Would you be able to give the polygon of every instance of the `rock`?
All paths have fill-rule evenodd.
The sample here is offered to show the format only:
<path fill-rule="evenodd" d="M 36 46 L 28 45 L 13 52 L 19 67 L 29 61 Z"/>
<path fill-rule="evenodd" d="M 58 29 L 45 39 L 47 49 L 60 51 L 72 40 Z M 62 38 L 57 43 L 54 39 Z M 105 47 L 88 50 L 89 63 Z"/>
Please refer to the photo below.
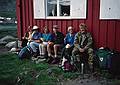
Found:
<path fill-rule="evenodd" d="M 13 42 L 9 42 L 9 43 L 4 46 L 10 48 L 16 47 L 16 43 L 17 45 L 16 41 L 11 41 Z"/>
<path fill-rule="evenodd" d="M 47 70 L 47 74 L 50 75 L 52 74 L 52 69 L 50 68 L 48 69 Z"/>
<path fill-rule="evenodd" d="M 8 43 L 5 41 L 1 41 L 0 39 L 0 45 L 4 45 Z"/>
<path fill-rule="evenodd" d="M 0 41 L 7 41 L 16 40 L 16 38 L 12 36 L 8 35 L 0 39 Z"/>
<path fill-rule="evenodd" d="M 36 61 L 36 65 L 37 64 L 46 60 L 47 59 L 37 59 Z"/>
<path fill-rule="evenodd" d="M 15 53 L 18 54 L 19 53 L 19 49 L 18 49 L 14 47 L 12 48 L 11 48 L 9 52 Z"/>
<path fill-rule="evenodd" d="M 21 41 L 18 40 L 17 42 L 18 44 L 18 48 L 21 48 Z"/>
<path fill-rule="evenodd" d="M 11 48 L 10 52 L 16 52 L 18 50 L 15 48 Z"/>

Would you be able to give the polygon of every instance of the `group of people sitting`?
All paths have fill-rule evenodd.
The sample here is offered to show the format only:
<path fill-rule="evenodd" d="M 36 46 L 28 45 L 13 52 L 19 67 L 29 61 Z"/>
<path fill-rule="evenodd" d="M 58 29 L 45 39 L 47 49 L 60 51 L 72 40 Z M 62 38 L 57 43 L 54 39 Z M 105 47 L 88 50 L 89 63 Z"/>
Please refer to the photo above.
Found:
<path fill-rule="evenodd" d="M 59 27 L 57 25 L 53 25 L 53 33 L 50 33 L 48 28 L 45 26 L 43 30 L 43 33 L 39 32 L 39 27 L 37 26 L 33 26 L 32 30 L 27 33 L 27 34 L 28 35 L 23 37 L 23 41 L 22 46 L 25 47 L 23 46 L 29 45 L 31 48 L 33 52 L 33 57 L 37 57 L 39 53 L 39 57 L 46 58 L 48 63 L 56 64 L 56 63 L 60 62 L 60 59 L 62 59 L 61 66 L 63 66 L 66 61 L 68 61 L 72 64 L 81 62 L 82 61 L 84 63 L 88 63 L 90 69 L 91 67 L 92 69 L 93 59 L 93 51 L 92 46 L 93 40 L 91 35 L 88 31 L 87 33 L 87 26 L 83 23 L 82 22 L 79 26 L 80 29 L 79 32 L 75 33 L 74 30 L 75 29 L 71 26 L 68 27 L 67 30 L 68 31 L 65 37 L 63 33 L 59 31 Z M 61 49 L 61 54 L 59 58 L 59 54 L 58 54 Z M 27 44 L 26 43 L 27 41 Z"/>

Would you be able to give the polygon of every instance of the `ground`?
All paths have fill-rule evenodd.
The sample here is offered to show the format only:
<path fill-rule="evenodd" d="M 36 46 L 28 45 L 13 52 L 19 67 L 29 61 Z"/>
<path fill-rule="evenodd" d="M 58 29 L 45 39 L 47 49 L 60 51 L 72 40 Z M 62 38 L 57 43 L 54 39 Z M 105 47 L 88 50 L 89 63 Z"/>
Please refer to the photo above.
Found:
<path fill-rule="evenodd" d="M 0 54 L 1 54 L 5 53 L 9 51 L 9 49 L 4 47 L 5 46 L 0 46 Z"/>
<path fill-rule="evenodd" d="M 21 60 L 19 60 L 17 55 L 12 53 L 6 52 L 8 51 L 7 49 L 2 47 L 0 50 L 0 76 L 0 85 L 120 85 L 120 81 L 119 79 L 115 79 L 111 78 L 109 74 L 107 72 L 103 71 L 93 72 L 95 73 L 89 74 L 85 74 L 83 75 L 78 72 L 65 72 L 60 68 L 58 68 L 58 65 L 54 65 L 48 64 L 44 62 L 38 62 L 30 60 L 25 60 L 27 59 Z"/>

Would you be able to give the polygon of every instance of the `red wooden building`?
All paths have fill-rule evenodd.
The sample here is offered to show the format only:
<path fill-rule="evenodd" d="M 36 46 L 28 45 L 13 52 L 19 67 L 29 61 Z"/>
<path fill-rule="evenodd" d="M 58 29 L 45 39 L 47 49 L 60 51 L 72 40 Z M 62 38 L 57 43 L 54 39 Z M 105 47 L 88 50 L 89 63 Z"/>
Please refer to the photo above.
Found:
<path fill-rule="evenodd" d="M 79 30 L 79 24 L 83 22 L 84 23 L 88 26 L 88 32 L 89 30 L 92 34 L 94 39 L 95 45 L 97 47 L 102 47 L 100 46 L 108 47 L 112 49 L 114 49 L 120 51 L 120 16 L 118 13 L 117 18 L 113 15 L 113 18 L 104 16 L 104 14 L 102 10 L 105 10 L 101 7 L 104 7 L 105 0 L 86 0 L 78 0 L 16 0 L 17 16 L 18 26 L 17 24 L 18 30 L 18 36 L 20 40 L 21 38 L 24 34 L 27 29 L 27 28 L 30 24 L 31 26 L 36 25 L 40 27 L 39 31 L 40 30 L 41 31 L 44 26 L 48 26 L 48 27 L 52 32 L 52 27 L 55 23 L 56 24 L 60 27 L 60 31 L 61 31 L 65 34 L 67 30 L 67 27 L 71 25 L 72 26 L 76 29 L 74 30 L 77 31 Z M 75 1 L 77 2 L 82 1 L 82 2 L 84 5 L 81 4 L 81 6 L 84 6 L 84 11 L 81 11 L 85 14 L 83 16 L 78 18 L 74 17 L 73 18 L 69 17 L 70 15 L 74 16 L 74 13 L 69 13 L 72 11 L 67 11 L 68 15 L 68 16 L 63 16 L 67 18 L 63 18 L 62 13 L 64 13 L 64 9 L 71 10 L 71 4 L 70 6 L 69 1 Z M 51 9 L 48 4 L 56 2 L 62 4 L 56 5 L 54 5 L 54 8 L 57 8 L 58 11 L 60 9 L 57 7 L 61 6 L 61 12 L 56 12 L 60 14 L 59 17 L 57 17 L 57 15 L 53 14 L 55 15 L 55 19 L 54 17 L 50 18 L 45 16 L 49 16 L 47 13 L 48 13 L 49 9 L 52 10 Z M 38 14 L 39 14 L 39 11 L 41 12 L 42 9 L 42 11 L 41 15 L 46 15 L 41 18 L 38 16 L 40 15 L 37 16 L 37 11 L 35 15 L 35 11 L 38 9 L 35 9 L 35 5 L 39 4 L 38 7 L 38 8 L 40 7 L 42 8 L 38 11 Z M 117 0 L 118 2 L 117 6 L 119 6 L 118 8 L 120 8 L 120 3 L 119 0 Z M 72 4 L 72 8 L 73 7 L 77 5 Z M 102 13 L 101 14 L 101 19 L 100 16 L 100 9 Z M 109 11 L 113 8 L 109 7 Z M 68 2 L 67 3 L 61 3 L 63 2 L 61 1 L 66 2 Z M 42 7 L 42 6 L 45 6 L 44 10 Z M 47 6 L 45 4 L 43 3 L 47 3 Z M 105 3 L 110 4 L 112 3 L 107 3 L 107 2 Z M 114 1 L 115 0 L 110 0 L 112 1 Z M 108 0 L 106 0 L 106 1 L 110 1 Z M 51 7 L 53 7 L 52 4 Z M 48 11 L 43 11 L 46 10 Z M 111 15 L 106 15 L 109 16 Z M 37 3 L 38 1 L 39 3 Z M 102 4 L 104 5 L 101 5 Z"/>

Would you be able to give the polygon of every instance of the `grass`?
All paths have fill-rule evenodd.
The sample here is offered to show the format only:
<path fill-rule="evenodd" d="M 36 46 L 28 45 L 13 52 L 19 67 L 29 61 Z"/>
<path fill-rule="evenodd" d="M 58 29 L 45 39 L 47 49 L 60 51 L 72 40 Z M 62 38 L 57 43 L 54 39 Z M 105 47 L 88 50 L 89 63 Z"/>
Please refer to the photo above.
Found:
<path fill-rule="evenodd" d="M 5 37 L 3 36 L 10 35 L 16 37 L 17 37 L 17 28 L 16 24 L 0 24 L 0 38 Z"/>
<path fill-rule="evenodd" d="M 15 11 L 1 11 L 0 14 L 0 16 L 5 17 L 12 17 L 12 18 L 16 17 L 16 15 Z"/>
<path fill-rule="evenodd" d="M 32 60 L 20 60 L 18 59 L 16 54 L 8 53 L 9 54 L 4 54 L 0 55 L 0 83 L 2 85 L 17 85 L 15 84 L 20 85 L 55 85 L 59 83 L 61 81 L 68 79 L 73 79 L 77 77 L 79 75 L 76 73 L 70 73 L 72 72 L 65 73 L 59 68 L 56 66 L 50 65 L 44 62 L 43 62 L 36 64 L 37 63 L 30 61 Z"/>
<path fill-rule="evenodd" d="M 17 58 L 19 57 L 15 54 L 11 53 L 4 53 L 6 54 L 1 54 L 0 57 L 0 85 L 60 85 L 61 82 L 65 82 L 67 80 L 73 80 L 77 78 L 79 78 L 77 77 L 81 75 L 77 72 L 66 72 L 66 73 L 55 65 L 51 65 L 44 62 L 37 63 L 37 64 L 31 60 L 27 59 L 21 60 Z M 118 79 L 110 78 L 110 73 L 109 75 L 107 71 L 101 71 L 103 72 L 98 71 L 100 76 L 107 79 L 107 82 L 108 80 L 110 84 L 107 85 L 120 85 L 120 80 Z"/>

